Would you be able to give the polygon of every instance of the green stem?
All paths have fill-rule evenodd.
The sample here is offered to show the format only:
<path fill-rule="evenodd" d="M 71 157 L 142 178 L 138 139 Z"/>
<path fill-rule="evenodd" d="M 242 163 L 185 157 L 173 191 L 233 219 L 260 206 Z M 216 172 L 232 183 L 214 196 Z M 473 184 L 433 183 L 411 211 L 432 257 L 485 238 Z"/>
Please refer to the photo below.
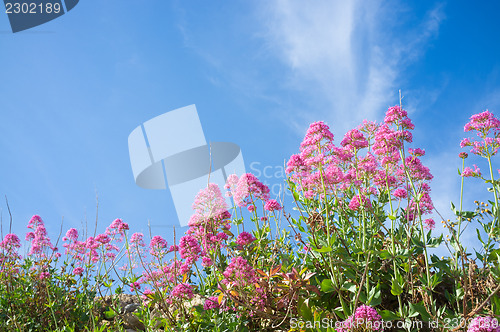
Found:
<path fill-rule="evenodd" d="M 495 182 L 493 174 L 493 172 L 491 160 L 491 156 L 489 154 L 488 157 L 487 156 L 489 167 L 492 184 L 495 200 L 495 211 L 494 220 L 490 229 L 490 232 L 489 237 L 491 238 L 492 233 L 496 226 L 498 219 L 498 196 L 496 187 L 494 182 Z"/>

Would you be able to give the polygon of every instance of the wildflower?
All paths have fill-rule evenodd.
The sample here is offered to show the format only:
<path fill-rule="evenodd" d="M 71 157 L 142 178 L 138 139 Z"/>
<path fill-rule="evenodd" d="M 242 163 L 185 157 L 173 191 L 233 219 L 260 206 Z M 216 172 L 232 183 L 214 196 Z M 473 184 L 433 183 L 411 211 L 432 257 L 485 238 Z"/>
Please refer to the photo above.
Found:
<path fill-rule="evenodd" d="M 351 151 L 358 150 L 368 147 L 368 141 L 362 133 L 357 129 L 353 129 L 351 130 L 350 130 L 345 134 L 344 139 L 340 142 L 341 146 L 346 147 Z"/>
<path fill-rule="evenodd" d="M 247 245 L 251 243 L 256 240 L 254 236 L 246 232 L 241 232 L 238 236 L 236 240 L 236 243 L 240 246 L 242 247 Z"/>
<path fill-rule="evenodd" d="M 368 207 L 371 206 L 371 203 L 369 199 L 362 195 L 358 194 L 356 194 L 351 200 L 348 206 L 350 210 L 356 210 L 363 204 L 364 207 Z"/>
<path fill-rule="evenodd" d="M 22 257 L 16 251 L 21 247 L 20 240 L 16 234 L 7 234 L 4 238 L 0 243 L 0 249 L 4 249 L 0 253 L 0 267 L 5 260 L 10 260 L 14 261 Z"/>
<path fill-rule="evenodd" d="M 406 190 L 402 188 L 398 188 L 400 189 L 396 189 L 393 193 L 393 196 L 400 199 L 404 199 L 407 198 L 407 194 L 408 195 Z"/>
<path fill-rule="evenodd" d="M 81 276 L 83 274 L 84 270 L 82 267 L 76 267 L 75 269 L 74 267 L 73 274 L 76 275 Z"/>
<path fill-rule="evenodd" d="M 218 301 L 218 297 L 216 296 L 212 296 L 212 297 L 207 298 L 204 304 L 204 310 L 207 310 L 216 309 L 220 307 L 220 305 Z"/>
<path fill-rule="evenodd" d="M 226 284 L 230 283 L 238 287 L 243 287 L 254 284 L 258 279 L 256 275 L 253 267 L 244 258 L 237 256 L 239 257 L 233 257 L 230 264 L 226 268 L 223 274 L 225 278 L 222 282 Z"/>
<path fill-rule="evenodd" d="M 237 175 L 235 174 L 230 174 L 227 179 L 224 188 L 229 191 L 227 191 L 226 196 L 231 197 L 236 189 L 236 188 L 238 181 L 239 180 Z"/>
<path fill-rule="evenodd" d="M 353 321 L 354 319 L 355 318 L 351 315 L 344 321 L 339 324 L 336 324 L 337 329 L 335 330 L 338 332 L 348 332 L 352 331 L 352 330 L 355 325 Z M 337 325 L 341 325 L 339 326 L 337 328 Z"/>
<path fill-rule="evenodd" d="M 460 152 L 459 154 L 459 158 L 464 159 L 466 159 L 468 156 L 469 155 L 465 152 Z"/>
<path fill-rule="evenodd" d="M 499 321 L 495 318 L 493 318 L 488 316 L 484 317 L 480 317 L 478 316 L 473 319 L 469 325 L 467 332 L 500 332 Z"/>
<path fill-rule="evenodd" d="M 149 245 L 150 249 L 150 254 L 153 256 L 159 257 L 163 255 L 161 255 L 162 249 L 167 248 L 168 245 L 166 240 L 164 239 L 160 236 L 154 236 L 151 240 Z"/>
<path fill-rule="evenodd" d="M 108 234 L 100 234 L 95 237 L 95 241 L 96 241 L 102 244 L 106 244 L 112 241 L 111 240 Z"/>
<path fill-rule="evenodd" d="M 354 316 L 354 320 L 357 327 L 364 326 L 373 330 L 382 330 L 381 321 L 382 323 L 382 318 L 375 309 L 366 305 L 362 305 L 356 309 Z"/>
<path fill-rule="evenodd" d="M 427 219 L 425 219 L 424 222 L 425 226 L 424 227 L 430 230 L 433 230 L 435 227 L 435 221 L 431 218 Z"/>
<path fill-rule="evenodd" d="M 207 188 L 203 189 L 196 195 L 195 200 L 192 206 L 195 212 L 189 223 L 190 226 L 195 225 L 206 222 L 210 219 L 216 218 L 226 211 L 227 211 L 228 207 L 226 202 L 222 195 L 220 190 L 217 184 L 210 183 Z"/>
<path fill-rule="evenodd" d="M 41 272 L 39 276 L 39 279 L 42 280 L 46 279 L 50 277 L 50 273 L 48 272 Z"/>
<path fill-rule="evenodd" d="M 71 228 L 66 232 L 66 236 L 64 238 L 63 236 L 63 241 L 72 240 L 77 240 L 78 238 L 78 232 L 75 228 Z"/>
<path fill-rule="evenodd" d="M 462 148 L 467 146 L 472 147 L 471 152 L 477 155 L 488 158 L 496 154 L 500 147 L 500 121 L 493 114 L 488 111 L 470 116 L 470 120 L 464 127 L 464 132 L 473 131 L 477 131 L 477 136 L 481 138 L 483 141 L 472 140 L 469 138 L 465 138 L 461 141 L 460 145 Z"/>
<path fill-rule="evenodd" d="M 49 248 L 55 252 L 56 248 L 52 244 L 49 237 L 47 236 L 47 232 L 42 220 L 39 215 L 34 215 L 30 220 L 27 227 L 35 230 L 32 232 L 28 232 L 26 236 L 26 240 L 31 240 L 31 247 L 28 255 L 38 254 L 40 255 L 44 255 L 43 251 L 45 248 Z"/>
<path fill-rule="evenodd" d="M 267 201 L 264 208 L 266 210 L 271 212 L 276 210 L 280 210 L 282 209 L 281 205 L 275 200 L 274 199 Z"/>
<path fill-rule="evenodd" d="M 208 256 L 204 255 L 202 258 L 202 266 L 207 267 L 212 266 L 213 264 L 213 263 L 212 259 Z"/>
<path fill-rule="evenodd" d="M 410 155 L 417 157 L 422 156 L 426 155 L 425 154 L 425 150 L 419 148 L 415 149 L 409 148 L 408 150 Z"/>
<path fill-rule="evenodd" d="M 186 283 L 181 283 L 179 284 L 173 288 L 170 294 L 171 296 L 176 298 L 185 300 L 188 299 L 192 299 L 194 296 L 192 286 Z"/>
<path fill-rule="evenodd" d="M 256 199 L 260 199 L 265 202 L 269 200 L 270 197 L 269 194 L 270 191 L 268 187 L 258 180 L 253 174 L 249 173 L 244 173 L 239 179 L 237 184 L 236 189 L 233 193 L 233 197 L 236 205 L 239 206 L 246 206 L 249 204 L 254 203 Z"/>
<path fill-rule="evenodd" d="M 29 222 L 27 227 L 32 229 L 36 229 L 37 226 L 41 224 L 43 225 L 43 222 L 40 216 L 38 215 L 33 215 Z"/>
<path fill-rule="evenodd" d="M 190 235 L 184 235 L 180 240 L 179 245 L 181 258 L 185 259 L 192 264 L 193 263 L 198 259 L 201 252 L 202 251 L 198 242 L 195 238 Z"/>
<path fill-rule="evenodd" d="M 500 121 L 490 112 L 488 110 L 484 111 L 484 112 L 470 116 L 470 120 L 464 127 L 464 131 L 467 132 L 472 130 L 477 131 L 484 136 L 488 135 L 488 133 L 492 130 L 496 132 L 500 129 Z"/>
<path fill-rule="evenodd" d="M 463 177 L 481 177 L 482 175 L 480 169 L 474 163 L 473 168 L 474 166 L 474 170 L 469 167 L 465 167 L 461 175 Z"/>
<path fill-rule="evenodd" d="M 113 221 L 106 229 L 105 235 L 106 234 L 111 237 L 116 237 L 114 236 L 119 235 L 121 236 L 117 239 L 118 243 L 122 241 L 126 230 L 129 230 L 129 225 L 118 218 Z"/>
<path fill-rule="evenodd" d="M 141 233 L 134 233 L 131 237 L 130 242 L 132 245 L 144 247 L 145 245 L 143 239 L 144 235 Z"/>
<path fill-rule="evenodd" d="M 141 285 L 140 282 L 136 281 L 136 282 L 131 283 L 130 287 L 130 291 L 133 292 L 136 290 L 140 290 L 141 289 Z"/>

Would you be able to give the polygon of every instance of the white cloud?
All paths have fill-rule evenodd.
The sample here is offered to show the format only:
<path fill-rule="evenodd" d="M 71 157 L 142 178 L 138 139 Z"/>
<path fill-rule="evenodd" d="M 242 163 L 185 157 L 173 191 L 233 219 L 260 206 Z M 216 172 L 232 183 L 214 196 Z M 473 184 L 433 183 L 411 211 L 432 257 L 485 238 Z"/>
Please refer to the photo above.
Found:
<path fill-rule="evenodd" d="M 307 103 L 308 111 L 307 116 L 296 110 L 298 119 L 312 121 L 323 119 L 328 120 L 334 130 L 339 134 L 361 122 L 365 118 L 373 120 L 379 119 L 387 107 L 397 103 L 397 81 L 401 79 L 401 74 L 408 65 L 419 58 L 425 50 L 428 42 L 437 36 L 440 24 L 443 18 L 442 5 L 432 9 L 409 30 L 401 24 L 405 22 L 404 11 L 400 4 L 392 3 L 388 4 L 381 1 L 331 1 L 327 0 L 304 3 L 299 1 L 285 0 L 276 0 L 263 5 L 261 9 L 261 18 L 266 29 L 263 36 L 272 52 L 289 67 L 287 82 L 290 88 L 301 93 L 312 101 Z"/>

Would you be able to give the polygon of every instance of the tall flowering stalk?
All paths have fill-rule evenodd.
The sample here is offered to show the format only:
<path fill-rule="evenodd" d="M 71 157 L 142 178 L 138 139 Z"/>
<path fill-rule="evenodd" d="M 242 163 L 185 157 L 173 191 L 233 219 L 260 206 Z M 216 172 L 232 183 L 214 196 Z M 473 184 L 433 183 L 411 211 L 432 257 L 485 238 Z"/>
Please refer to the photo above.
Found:
<path fill-rule="evenodd" d="M 499 207 L 498 189 L 493 172 L 491 157 L 497 154 L 500 147 L 500 121 L 490 112 L 488 110 L 471 116 L 469 122 L 464 127 L 464 132 L 476 132 L 478 138 L 465 138 L 462 140 L 460 145 L 462 148 L 467 147 L 471 148 L 470 152 L 474 154 L 487 159 L 490 172 L 490 177 L 495 200 L 496 207 Z M 492 237 L 497 225 L 499 218 L 499 211 L 496 209 L 493 223 L 490 228 L 489 236 Z"/>

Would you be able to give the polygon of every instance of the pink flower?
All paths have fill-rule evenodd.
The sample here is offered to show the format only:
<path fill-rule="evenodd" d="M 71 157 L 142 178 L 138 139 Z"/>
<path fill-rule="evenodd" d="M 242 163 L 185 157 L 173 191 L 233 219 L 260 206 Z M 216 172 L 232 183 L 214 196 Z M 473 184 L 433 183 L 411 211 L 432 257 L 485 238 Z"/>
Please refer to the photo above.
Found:
<path fill-rule="evenodd" d="M 254 236 L 246 232 L 241 232 L 238 236 L 235 243 L 241 246 L 245 246 L 251 243 L 256 240 Z"/>
<path fill-rule="evenodd" d="M 488 110 L 484 111 L 484 112 L 470 116 L 470 120 L 464 127 L 464 131 L 467 132 L 472 130 L 477 131 L 486 136 L 491 130 L 496 131 L 500 128 L 500 121 L 490 112 Z"/>
<path fill-rule="evenodd" d="M 496 318 L 488 317 L 490 316 L 485 317 L 481 317 L 477 316 L 470 323 L 467 331 L 470 332 L 500 332 L 500 328 L 498 320 Z"/>
<path fill-rule="evenodd" d="M 81 276 L 83 274 L 84 270 L 82 267 L 76 267 L 75 269 L 74 267 L 73 273 L 74 275 L 78 275 Z"/>
<path fill-rule="evenodd" d="M 207 188 L 203 189 L 196 195 L 195 200 L 192 206 L 195 213 L 191 218 L 189 222 L 190 226 L 202 224 L 206 223 L 209 219 L 219 218 L 223 213 L 227 211 L 228 207 L 226 202 L 217 184 L 210 183 Z"/>
<path fill-rule="evenodd" d="M 220 306 L 218 302 L 218 297 L 216 296 L 212 296 L 214 297 L 210 297 L 207 299 L 206 300 L 204 304 L 204 310 L 208 310 L 215 309 L 219 308 Z"/>
<path fill-rule="evenodd" d="M 68 230 L 65 237 L 64 236 L 63 241 L 72 240 L 77 240 L 78 238 L 78 231 L 74 228 L 72 228 Z"/>
<path fill-rule="evenodd" d="M 138 246 L 144 247 L 145 245 L 144 241 L 143 240 L 144 235 L 141 233 L 135 233 L 131 236 L 130 243 L 135 245 Z"/>
<path fill-rule="evenodd" d="M 403 199 L 407 198 L 407 194 L 408 195 L 406 190 L 402 188 L 401 188 L 394 190 L 393 194 L 396 198 Z"/>
<path fill-rule="evenodd" d="M 163 249 L 167 248 L 168 245 L 166 240 L 165 240 L 160 236 L 154 236 L 150 242 L 150 254 L 157 257 L 163 256 L 162 253 Z"/>
<path fill-rule="evenodd" d="M 38 215 L 34 215 L 30 220 L 27 227 L 32 229 L 36 229 L 37 226 L 41 224 L 42 226 L 43 224 L 43 222 L 40 216 Z"/>
<path fill-rule="evenodd" d="M 460 152 L 459 154 L 459 158 L 464 159 L 466 159 L 468 156 L 469 155 L 465 152 Z"/>
<path fill-rule="evenodd" d="M 225 277 L 222 282 L 225 284 L 232 284 L 238 287 L 244 287 L 252 285 L 258 281 L 254 268 L 244 258 L 237 256 L 239 257 L 233 257 L 230 264 L 226 268 L 223 274 Z"/>
<path fill-rule="evenodd" d="M 44 256 L 44 250 L 47 248 L 51 249 L 54 253 L 57 249 L 52 244 L 49 237 L 47 236 L 47 232 L 43 221 L 38 215 L 34 215 L 31 219 L 28 224 L 28 228 L 34 229 L 34 232 L 29 232 L 26 236 L 26 240 L 31 240 L 31 247 L 28 255 L 38 254 Z"/>
<path fill-rule="evenodd" d="M 270 199 L 269 192 L 270 192 L 269 188 L 257 179 L 253 174 L 249 173 L 245 173 L 239 178 L 238 183 L 234 192 L 233 193 L 233 198 L 237 206 L 247 206 L 248 204 L 255 203 L 255 199 L 259 199 L 265 202 Z"/>
<path fill-rule="evenodd" d="M 187 299 L 192 299 L 194 296 L 192 286 L 186 283 L 181 283 L 179 284 L 173 288 L 170 294 L 173 297 L 186 300 Z"/>
<path fill-rule="evenodd" d="M 368 207 L 371 206 L 371 203 L 369 199 L 362 195 L 356 194 L 351 200 L 348 207 L 352 210 L 356 210 L 363 204 L 364 207 Z"/>
<path fill-rule="evenodd" d="M 118 218 L 119 219 L 115 219 L 106 229 L 105 233 L 109 236 L 113 237 L 117 235 L 121 235 L 120 236 L 117 241 L 119 242 L 122 241 L 126 230 L 129 230 L 129 225 Z"/>
<path fill-rule="evenodd" d="M 271 212 L 277 210 L 281 210 L 282 208 L 281 206 L 276 200 L 272 199 L 273 200 L 268 200 L 265 205 L 264 209 Z"/>
<path fill-rule="evenodd" d="M 372 329 L 373 330 L 382 330 L 382 318 L 375 309 L 366 305 L 362 305 L 356 309 L 354 316 L 354 321 L 357 327 L 364 326 Z"/>
<path fill-rule="evenodd" d="M 180 240 L 179 245 L 181 258 L 185 259 L 191 264 L 192 264 L 198 259 L 201 252 L 202 251 L 198 242 L 195 238 L 190 235 L 184 235 Z"/>
<path fill-rule="evenodd" d="M 464 132 L 472 131 L 476 131 L 478 137 L 482 139 L 482 141 L 472 140 L 469 138 L 465 138 L 461 141 L 460 145 L 462 148 L 468 146 L 472 147 L 471 152 L 484 157 L 489 157 L 495 155 L 498 151 L 500 147 L 500 121 L 493 114 L 488 111 L 470 116 L 470 120 L 464 127 Z"/>
<path fill-rule="evenodd" d="M 482 175 L 480 170 L 475 164 L 473 165 L 474 169 L 473 171 L 470 167 L 465 167 L 461 175 L 463 177 L 481 177 Z"/>
<path fill-rule="evenodd" d="M 424 156 L 425 154 L 425 150 L 419 148 L 415 149 L 409 148 L 408 150 L 410 155 L 418 157 L 420 156 Z"/>
<path fill-rule="evenodd" d="M 368 147 L 368 141 L 361 132 L 357 129 L 352 129 L 345 134 L 344 138 L 341 143 L 341 146 L 346 147 L 350 150 L 352 151 L 357 150 Z"/>
<path fill-rule="evenodd" d="M 39 276 L 39 279 L 42 280 L 46 279 L 50 277 L 50 273 L 48 272 L 41 272 Z"/>
<path fill-rule="evenodd" d="M 227 195 L 228 197 L 232 196 L 233 192 L 236 191 L 236 188 L 238 181 L 239 180 L 237 175 L 236 174 L 232 174 L 228 176 L 224 187 L 227 191 L 228 189 Z"/>
<path fill-rule="evenodd" d="M 425 219 L 424 222 L 425 226 L 423 226 L 427 229 L 432 230 L 435 228 L 435 221 L 431 218 L 427 219 Z"/>

